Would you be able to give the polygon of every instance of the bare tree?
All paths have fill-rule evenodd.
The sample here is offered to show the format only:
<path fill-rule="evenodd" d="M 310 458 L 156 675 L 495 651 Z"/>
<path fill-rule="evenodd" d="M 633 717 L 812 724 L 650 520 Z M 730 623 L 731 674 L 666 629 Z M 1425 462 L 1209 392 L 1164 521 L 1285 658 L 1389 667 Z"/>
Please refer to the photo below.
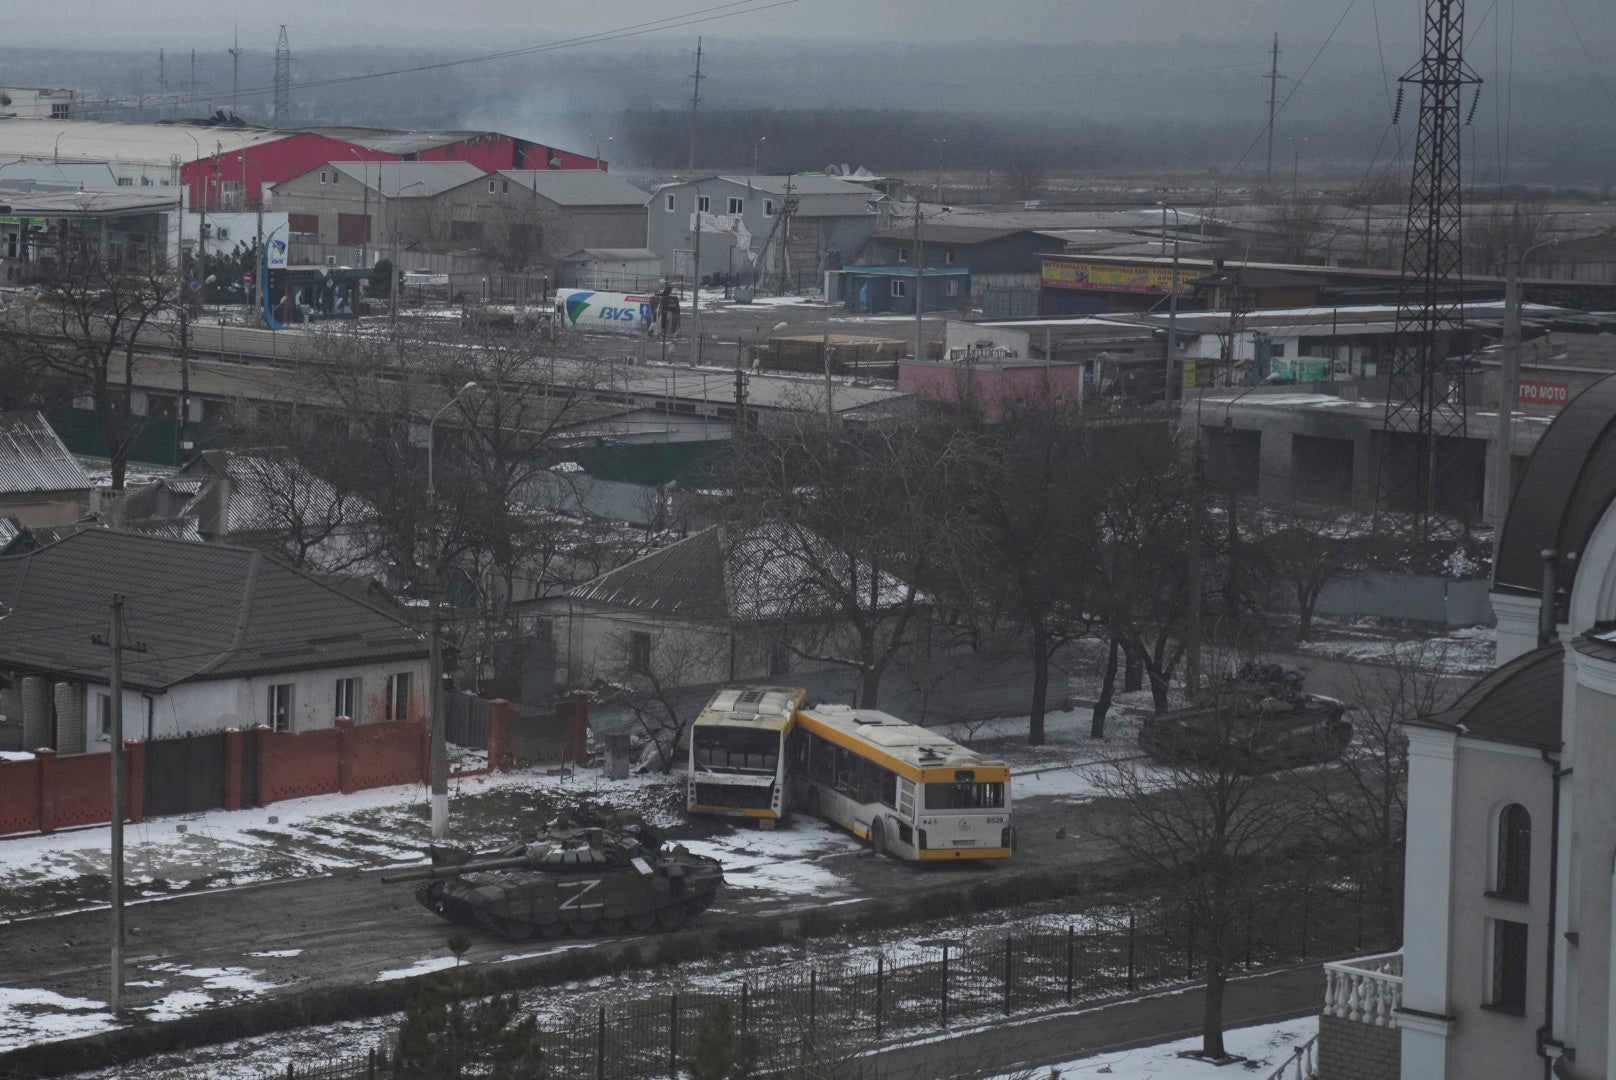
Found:
<path fill-rule="evenodd" d="M 526 205 L 499 206 L 484 216 L 480 248 L 489 255 L 497 269 L 507 273 L 519 273 L 545 267 L 567 253 L 570 238 L 555 212 L 530 203 Z"/>
<path fill-rule="evenodd" d="M 1451 703 L 1459 690 L 1458 680 L 1444 673 L 1449 650 L 1441 640 L 1402 643 L 1378 663 L 1353 665 L 1348 700 L 1354 737 L 1339 760 L 1330 767 L 1307 771 L 1303 777 L 1319 832 L 1347 855 L 1364 887 L 1385 940 L 1396 940 L 1401 933 L 1407 800 L 1407 739 L 1402 724 L 1417 717 L 1434 714 Z"/>
<path fill-rule="evenodd" d="M 1502 273 L 1511 248 L 1522 253 L 1542 240 L 1547 234 L 1549 220 L 1546 209 L 1547 194 L 1515 198 L 1511 203 L 1496 202 L 1490 205 L 1485 213 L 1476 215 L 1480 219 L 1468 225 L 1464 235 L 1466 249 L 1466 267 L 1474 272 L 1495 274 Z"/>
<path fill-rule="evenodd" d="M 1245 950 L 1253 926 L 1262 926 L 1269 897 L 1256 882 L 1252 869 L 1285 848 L 1299 830 L 1295 782 L 1286 775 L 1263 776 L 1250 769 L 1249 738 L 1239 718 L 1239 693 L 1233 684 L 1216 679 L 1198 701 L 1204 714 L 1193 745 L 1170 746 L 1164 763 L 1147 764 L 1132 756 L 1112 758 L 1095 776 L 1099 791 L 1121 803 L 1120 811 L 1098 818 L 1098 827 L 1132 865 L 1149 870 L 1164 884 L 1168 899 L 1181 910 L 1204 967 L 1202 1054 L 1212 1059 L 1225 1056 L 1222 1034 L 1225 986 L 1231 966 Z"/>
<path fill-rule="evenodd" d="M 1041 193 L 1048 182 L 1047 168 L 1041 157 L 1031 151 L 1027 151 L 1006 161 L 999 171 L 998 176 L 1005 188 L 1018 197 L 1031 198 Z"/>
<path fill-rule="evenodd" d="M 1296 503 L 1266 506 L 1244 516 L 1251 569 L 1260 569 L 1260 576 L 1282 582 L 1289 589 L 1297 611 L 1296 641 L 1308 641 L 1311 635 L 1312 619 L 1320 596 L 1329 585 L 1361 576 L 1368 568 L 1367 554 L 1373 541 L 1370 523 L 1350 510 L 1330 506 Z"/>
<path fill-rule="evenodd" d="M 177 306 L 179 279 L 158 249 L 111 249 L 87 226 L 66 223 L 50 237 L 48 255 L 41 260 L 34 282 L 41 295 L 37 304 L 10 306 L 0 330 L 16 364 L 41 376 L 58 379 L 73 395 L 90 401 L 111 465 L 111 487 L 123 489 L 128 459 L 140 432 L 140 421 L 133 415 L 132 398 L 143 347 L 168 343 L 168 329 L 157 324 L 160 314 Z"/>
<path fill-rule="evenodd" d="M 861 680 L 860 704 L 876 708 L 881 678 L 923 625 L 927 603 L 920 586 L 934 568 L 949 565 L 947 550 L 970 526 L 969 510 L 957 496 L 968 469 L 968 437 L 954 425 L 934 423 L 929 415 L 904 415 L 869 424 L 828 421 L 820 414 L 798 409 L 744 434 L 728 473 L 729 560 L 739 609 L 765 629 L 778 645 L 809 661 L 854 670 Z"/>
<path fill-rule="evenodd" d="M 1270 221 L 1276 231 L 1280 256 L 1287 262 L 1299 263 L 1316 254 L 1319 241 L 1327 227 L 1323 208 L 1319 203 L 1307 200 L 1292 199 L 1279 204 Z"/>
<path fill-rule="evenodd" d="M 729 648 L 728 634 L 691 629 L 668 629 L 653 632 L 626 630 L 607 634 L 602 647 L 608 665 L 591 692 L 602 705 L 621 709 L 633 718 L 647 742 L 647 762 L 659 772 L 668 773 L 679 763 L 678 749 L 707 696 L 691 693 L 686 689 L 709 681 L 726 666 Z"/>

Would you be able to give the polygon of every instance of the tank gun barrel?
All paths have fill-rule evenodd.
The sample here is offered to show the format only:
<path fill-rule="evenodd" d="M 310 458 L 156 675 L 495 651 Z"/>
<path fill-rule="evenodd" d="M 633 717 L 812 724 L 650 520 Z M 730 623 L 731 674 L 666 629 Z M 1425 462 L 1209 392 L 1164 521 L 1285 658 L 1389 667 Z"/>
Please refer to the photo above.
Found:
<path fill-rule="evenodd" d="M 442 880 L 454 878 L 469 873 L 531 868 L 532 864 L 528 855 L 523 854 L 503 858 L 476 860 L 460 863 L 444 863 L 413 868 L 383 875 L 381 881 L 386 884 L 428 880 Z"/>

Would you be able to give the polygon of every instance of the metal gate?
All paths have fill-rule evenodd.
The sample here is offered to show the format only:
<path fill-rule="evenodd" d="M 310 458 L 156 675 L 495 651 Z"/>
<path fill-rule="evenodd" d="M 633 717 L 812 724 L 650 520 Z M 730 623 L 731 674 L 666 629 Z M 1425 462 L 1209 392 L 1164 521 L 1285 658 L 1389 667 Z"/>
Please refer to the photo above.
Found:
<path fill-rule="evenodd" d="M 448 742 L 458 746 L 475 749 L 486 749 L 488 744 L 488 733 L 490 702 L 473 694 L 457 691 L 445 694 L 446 710 L 446 738 Z"/>
<path fill-rule="evenodd" d="M 226 736 L 222 733 L 152 741 L 146 744 L 145 797 L 145 813 L 149 816 L 183 814 L 225 807 Z"/>

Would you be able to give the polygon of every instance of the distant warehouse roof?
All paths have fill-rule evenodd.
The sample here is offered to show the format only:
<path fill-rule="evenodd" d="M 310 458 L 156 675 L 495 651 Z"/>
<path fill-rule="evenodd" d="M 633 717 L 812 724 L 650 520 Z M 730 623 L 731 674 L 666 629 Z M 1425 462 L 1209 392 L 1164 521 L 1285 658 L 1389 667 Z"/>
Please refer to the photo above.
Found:
<path fill-rule="evenodd" d="M 9 117 L 0 119 L 0 153 L 38 160 L 95 161 L 102 160 L 168 166 L 176 160 L 189 163 L 219 153 L 227 154 L 294 135 L 299 132 L 254 127 L 212 126 L 185 123 L 169 124 L 147 124 Z"/>
<path fill-rule="evenodd" d="M 606 172 L 598 170 L 577 169 L 573 170 L 501 170 L 498 174 L 557 204 L 571 206 L 602 206 L 611 205 L 643 207 L 651 197 L 649 193 Z"/>
<path fill-rule="evenodd" d="M 389 198 L 430 197 L 485 176 L 483 170 L 468 162 L 380 162 L 368 163 L 352 161 L 348 162 L 331 162 L 322 168 L 332 168 Z"/>
<path fill-rule="evenodd" d="M 87 491 L 92 485 L 88 475 L 39 412 L 30 410 L 0 412 L 0 492 L 11 494 L 44 492 Z"/>

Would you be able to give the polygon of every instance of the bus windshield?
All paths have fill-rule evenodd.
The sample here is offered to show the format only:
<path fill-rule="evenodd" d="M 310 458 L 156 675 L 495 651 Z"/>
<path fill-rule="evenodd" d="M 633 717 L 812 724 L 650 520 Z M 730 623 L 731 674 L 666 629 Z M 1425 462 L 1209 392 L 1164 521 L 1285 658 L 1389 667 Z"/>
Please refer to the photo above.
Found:
<path fill-rule="evenodd" d="M 924 786 L 924 807 L 928 810 L 971 810 L 1002 809 L 1004 805 L 1004 784 L 997 782 L 976 783 L 929 783 Z"/>
<path fill-rule="evenodd" d="M 781 738 L 780 733 L 742 728 L 717 726 L 700 726 L 694 730 L 694 761 L 697 768 L 774 775 L 777 770 Z"/>

